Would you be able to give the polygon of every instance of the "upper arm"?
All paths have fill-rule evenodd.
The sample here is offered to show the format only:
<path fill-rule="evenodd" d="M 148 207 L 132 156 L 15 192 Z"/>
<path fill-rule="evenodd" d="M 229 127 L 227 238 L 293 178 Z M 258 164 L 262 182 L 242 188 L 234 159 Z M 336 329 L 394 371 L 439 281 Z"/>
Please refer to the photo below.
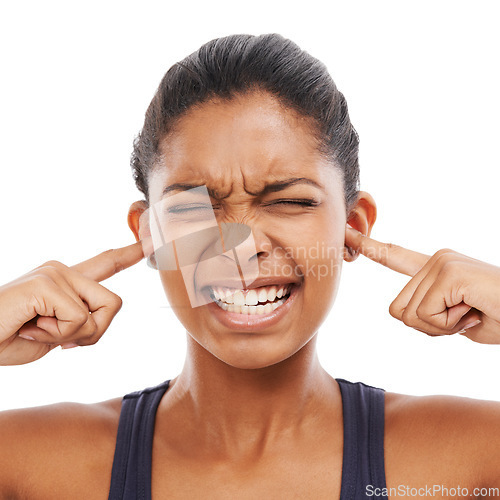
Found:
<path fill-rule="evenodd" d="M 43 492 L 54 492 L 54 485 L 57 484 L 57 490 L 63 492 L 73 488 L 77 491 L 86 492 L 89 478 L 106 478 L 110 473 L 118 415 L 105 405 L 99 404 L 90 405 L 75 403 L 59 403 L 39 407 L 4 411 L 0 413 L 0 490 L 3 498 L 46 498 Z"/>
<path fill-rule="evenodd" d="M 464 452 L 470 454 L 474 459 L 473 467 L 476 472 L 478 486 L 490 488 L 498 488 L 495 498 L 500 498 L 500 402 L 488 401 L 471 400 L 465 411 L 464 424 L 461 426 L 468 437 L 464 439 Z M 487 498 L 493 498 L 492 495 Z"/>

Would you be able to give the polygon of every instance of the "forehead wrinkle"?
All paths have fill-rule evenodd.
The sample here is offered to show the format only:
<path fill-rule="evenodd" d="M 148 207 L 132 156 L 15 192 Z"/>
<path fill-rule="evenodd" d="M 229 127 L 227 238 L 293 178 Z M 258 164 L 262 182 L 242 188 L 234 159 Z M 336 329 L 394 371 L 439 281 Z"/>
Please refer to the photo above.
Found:
<path fill-rule="evenodd" d="M 306 184 L 315 186 L 324 192 L 326 192 L 325 187 L 313 180 L 306 177 L 291 177 L 274 180 L 273 182 L 266 182 L 260 191 L 254 192 L 248 190 L 245 185 L 245 181 L 243 181 L 243 188 L 246 193 L 256 197 L 286 189 L 289 187 L 299 184 Z M 174 191 L 182 191 L 191 189 L 202 186 L 206 187 L 209 194 L 213 199 L 221 200 L 229 197 L 233 190 L 233 183 L 231 186 L 230 192 L 225 195 L 221 195 L 216 189 L 212 188 L 204 183 L 184 183 L 175 183 L 166 187 L 163 191 L 163 195 L 165 195 L 169 192 Z"/>
<path fill-rule="evenodd" d="M 233 183 L 228 192 L 224 193 L 219 188 L 215 187 L 211 187 L 210 183 L 206 181 L 194 181 L 190 180 L 189 182 L 180 182 L 172 184 L 166 187 L 163 192 L 164 195 L 171 191 L 183 191 L 191 189 L 198 187 L 205 186 L 209 195 L 213 198 L 217 200 L 223 200 L 229 197 L 233 190 Z"/>
<path fill-rule="evenodd" d="M 267 184 L 294 177 L 311 177 L 304 170 L 304 164 L 319 164 L 318 152 L 311 133 L 301 133 L 298 139 L 295 133 L 298 125 L 301 130 L 307 123 L 290 115 L 290 110 L 281 110 L 279 118 L 285 122 L 292 121 L 292 131 L 285 130 L 283 134 L 279 134 L 277 147 L 271 142 L 267 150 L 258 148 L 230 151 L 227 157 L 222 154 L 219 158 L 209 150 L 209 158 L 204 158 L 203 151 L 192 147 L 189 141 L 194 140 L 191 135 L 204 146 L 211 143 L 202 133 L 212 128 L 204 128 L 201 132 L 195 128 L 194 135 L 190 132 L 186 134 L 181 130 L 170 136 L 168 142 L 165 137 L 161 144 L 164 166 L 173 167 L 171 181 L 185 182 L 192 185 L 196 182 L 197 186 L 205 185 L 211 197 L 217 200 L 224 200 L 232 195 L 236 189 L 242 194 L 244 192 L 253 197 L 262 195 Z M 235 111 L 225 103 L 222 110 L 232 116 Z M 191 120 L 187 119 L 182 122 L 183 126 L 192 126 Z M 316 171 L 311 179 L 317 178 Z M 297 138 L 300 145 L 296 149 Z M 199 163 L 207 161 L 206 165 Z M 266 192 L 278 191 L 274 189 Z"/>
<path fill-rule="evenodd" d="M 200 173 L 204 170 L 192 164 L 181 164 L 176 167 L 184 174 L 175 182 L 165 187 L 163 191 L 163 196 L 172 191 L 182 191 L 202 186 L 206 187 L 209 195 L 216 200 L 224 200 L 232 195 L 236 184 L 242 184 L 242 191 L 253 197 L 261 196 L 283 190 L 294 185 L 305 184 L 314 186 L 326 193 L 321 177 L 315 181 L 315 174 L 312 178 L 306 174 L 303 169 L 290 168 L 290 164 L 286 167 L 280 159 L 272 158 L 267 164 L 265 169 L 260 174 L 250 167 L 246 168 L 242 166 L 228 169 L 226 176 L 221 169 L 210 169 L 201 177 Z M 234 177 L 236 176 L 241 179 L 240 183 Z M 251 189 L 247 184 L 251 184 Z"/>

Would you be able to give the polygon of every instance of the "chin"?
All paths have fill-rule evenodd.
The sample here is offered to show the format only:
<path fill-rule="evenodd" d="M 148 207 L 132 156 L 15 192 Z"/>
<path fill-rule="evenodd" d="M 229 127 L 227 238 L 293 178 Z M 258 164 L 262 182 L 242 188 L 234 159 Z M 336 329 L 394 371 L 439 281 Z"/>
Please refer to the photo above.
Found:
<path fill-rule="evenodd" d="M 247 341 L 240 339 L 236 342 L 230 340 L 222 346 L 219 342 L 211 345 L 211 349 L 200 343 L 201 346 L 212 355 L 224 363 L 234 368 L 249 370 L 253 370 L 267 368 L 283 362 L 289 359 L 299 352 L 308 342 L 307 340 L 299 344 L 295 341 L 291 346 L 290 343 L 278 342 L 270 337 L 266 339 L 262 337 L 258 338 L 253 337 Z"/>

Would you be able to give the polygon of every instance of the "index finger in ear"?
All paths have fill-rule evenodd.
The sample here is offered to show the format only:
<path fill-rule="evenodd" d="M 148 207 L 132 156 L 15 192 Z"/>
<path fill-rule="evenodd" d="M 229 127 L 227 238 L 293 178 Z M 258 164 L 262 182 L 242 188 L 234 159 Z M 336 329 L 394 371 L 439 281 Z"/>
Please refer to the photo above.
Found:
<path fill-rule="evenodd" d="M 102 281 L 127 268 L 137 263 L 144 258 L 144 254 L 141 240 L 130 245 L 116 249 L 107 250 L 91 258 L 70 267 L 88 278 L 98 282 Z"/>
<path fill-rule="evenodd" d="M 345 244 L 354 250 L 359 252 L 368 258 L 395 271 L 409 276 L 413 276 L 424 266 L 431 256 L 411 250 L 405 248 L 391 243 L 383 243 L 369 237 L 350 227 L 346 227 L 346 233 Z"/>

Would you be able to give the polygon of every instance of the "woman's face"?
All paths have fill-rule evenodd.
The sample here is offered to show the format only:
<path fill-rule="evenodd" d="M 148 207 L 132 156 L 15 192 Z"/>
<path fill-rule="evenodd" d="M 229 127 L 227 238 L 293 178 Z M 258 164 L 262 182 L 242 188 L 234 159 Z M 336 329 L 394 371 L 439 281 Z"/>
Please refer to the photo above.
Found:
<path fill-rule="evenodd" d="M 193 308 L 187 290 L 196 278 L 197 266 L 192 266 L 191 274 L 177 270 L 159 271 L 169 303 L 191 337 L 206 350 L 229 365 L 240 368 L 260 368 L 280 362 L 294 354 L 312 339 L 333 305 L 339 285 L 343 258 L 351 260 L 344 246 L 346 219 L 342 176 L 335 166 L 327 162 L 318 154 L 307 120 L 282 105 L 268 93 L 252 93 L 227 102 L 217 100 L 189 110 L 179 121 L 174 134 L 162 143 L 163 163 L 149 175 L 149 189 L 151 206 L 162 199 L 164 189 L 174 184 L 206 185 L 217 222 L 246 224 L 250 229 L 255 247 L 251 255 L 244 256 L 257 267 L 259 278 L 266 278 L 268 286 L 254 288 L 260 283 L 256 280 L 241 292 L 227 287 L 217 288 L 217 275 L 201 282 L 203 296 L 209 298 L 201 305 Z M 375 205 L 369 194 L 363 192 L 349 224 L 366 233 L 370 230 L 375 218 Z M 252 303 L 270 301 L 287 284 L 291 291 L 283 304 L 264 307 L 245 304 L 243 309 L 217 302 L 212 290 L 227 301 Z M 225 258 L 228 266 L 235 265 L 229 254 Z M 170 191 L 166 196 L 172 196 L 180 191 Z M 289 179 L 301 179 L 292 184 Z"/>

